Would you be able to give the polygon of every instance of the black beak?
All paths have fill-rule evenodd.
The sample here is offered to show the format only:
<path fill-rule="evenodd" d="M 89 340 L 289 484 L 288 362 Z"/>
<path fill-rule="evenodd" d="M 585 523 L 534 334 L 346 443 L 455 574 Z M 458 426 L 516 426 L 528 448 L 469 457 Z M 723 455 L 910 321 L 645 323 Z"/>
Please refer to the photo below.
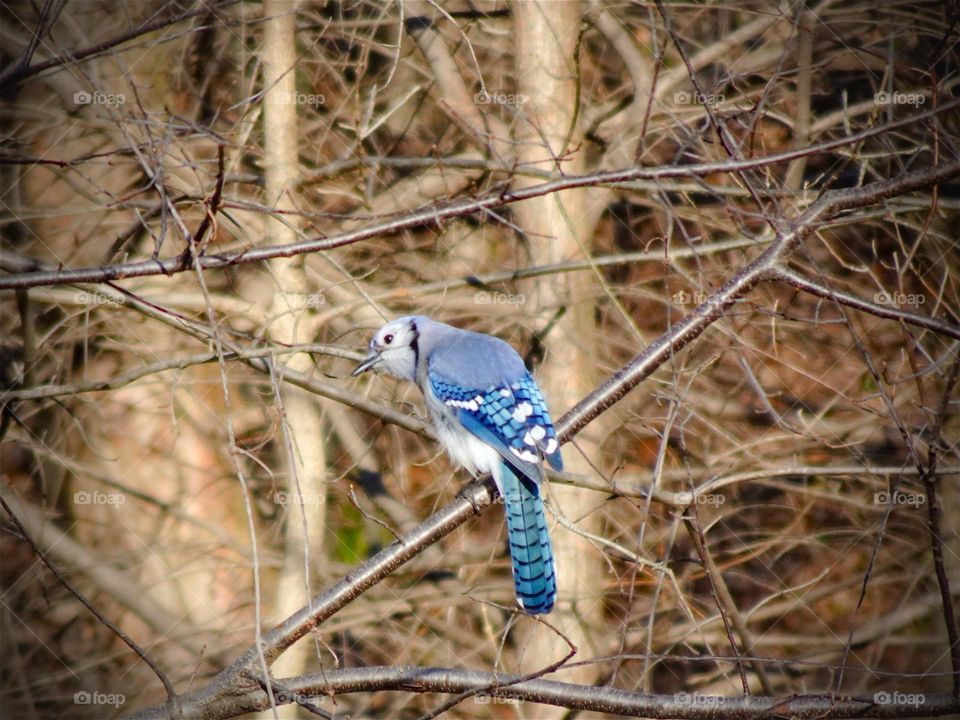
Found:
<path fill-rule="evenodd" d="M 356 377 L 370 369 L 380 360 L 380 353 L 372 352 L 352 371 L 351 376 Z"/>

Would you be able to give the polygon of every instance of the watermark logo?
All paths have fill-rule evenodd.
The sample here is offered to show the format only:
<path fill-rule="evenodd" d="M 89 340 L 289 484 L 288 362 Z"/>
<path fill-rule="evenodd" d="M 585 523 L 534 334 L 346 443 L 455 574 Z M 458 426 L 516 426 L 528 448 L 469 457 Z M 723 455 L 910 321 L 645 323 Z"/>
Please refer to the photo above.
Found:
<path fill-rule="evenodd" d="M 295 703 L 301 705 L 305 703 L 310 703 L 314 700 L 313 696 L 306 695 L 290 691 L 274 689 L 273 693 L 275 702 L 279 705 L 282 704 Z"/>
<path fill-rule="evenodd" d="M 487 305 L 491 304 L 498 305 L 504 304 L 513 305 L 521 305 L 525 303 L 525 296 L 522 294 L 517 294 L 506 292 L 495 292 L 477 291 L 474 295 L 474 301 L 476 304 Z"/>
<path fill-rule="evenodd" d="M 274 493 L 274 502 L 282 506 L 289 504 L 319 505 L 326 501 L 326 495 L 318 493 L 290 493 L 282 491 L 278 491 Z"/>
<path fill-rule="evenodd" d="M 670 295 L 675 304 L 682 305 L 699 305 L 718 302 L 718 298 L 715 294 L 698 291 L 690 292 L 686 290 L 680 290 Z M 743 298 L 738 298 L 733 301 L 739 303 L 748 302 Z"/>
<path fill-rule="evenodd" d="M 74 300 L 77 304 L 82 305 L 96 306 L 101 305 L 114 307 L 118 307 L 122 304 L 122 300 L 111 296 L 96 292 L 89 293 L 84 291 L 80 291 L 74 294 Z"/>
<path fill-rule="evenodd" d="M 690 693 L 683 691 L 674 694 L 678 704 L 685 707 L 718 707 L 723 705 L 727 698 L 721 696 L 709 695 L 698 693 Z"/>
<path fill-rule="evenodd" d="M 675 91 L 674 98 L 675 105 L 707 105 L 714 106 L 725 102 L 725 97 L 723 94 L 707 93 L 701 93 L 698 91 L 684 91 Z"/>
<path fill-rule="evenodd" d="M 126 100 L 124 94 L 114 93 L 106 93 L 99 91 L 90 92 L 83 90 L 78 90 L 73 97 L 74 104 L 79 106 L 86 105 L 103 105 L 115 107 L 125 104 Z"/>
<path fill-rule="evenodd" d="M 922 493 L 909 492 L 901 490 L 894 491 L 896 492 L 879 491 L 874 494 L 874 505 L 909 505 L 917 508 L 926 503 L 926 496 Z"/>
<path fill-rule="evenodd" d="M 74 503 L 78 505 L 110 505 L 118 507 L 126 502 L 126 496 L 122 493 L 104 493 L 96 491 L 92 492 L 86 491 L 79 491 L 74 494 Z"/>
<path fill-rule="evenodd" d="M 919 92 L 912 92 L 906 93 L 897 91 L 891 92 L 881 91 L 874 94 L 874 103 L 877 105 L 907 105 L 919 107 L 926 103 L 926 98 L 924 94 Z"/>
<path fill-rule="evenodd" d="M 528 102 L 529 98 L 523 94 L 503 93 L 498 91 L 490 92 L 484 89 L 479 92 L 474 94 L 474 103 L 480 105 L 486 105 L 491 104 L 506 105 L 518 107 Z"/>
<path fill-rule="evenodd" d="M 925 304 L 926 299 L 924 294 L 909 294 L 896 291 L 892 292 L 884 291 L 874 294 L 874 300 L 877 304 L 886 305 L 907 305 L 920 306 Z"/>
<path fill-rule="evenodd" d="M 910 705 L 917 707 L 925 704 L 926 699 L 924 694 L 918 693 L 917 694 L 896 692 L 880 691 L 874 694 L 873 699 L 875 704 L 880 705 Z"/>
<path fill-rule="evenodd" d="M 492 695 L 485 692 L 479 692 L 473 696 L 476 704 L 484 705 L 493 704 L 499 704 L 520 705 L 523 701 L 517 698 L 503 697 L 496 695 Z"/>
<path fill-rule="evenodd" d="M 699 305 L 705 303 L 710 296 L 702 292 L 698 291 L 691 293 L 685 290 L 680 290 L 674 293 L 673 293 L 671 297 L 674 303 L 681 305 Z"/>
<path fill-rule="evenodd" d="M 699 505 L 713 505 L 718 507 L 723 505 L 726 499 L 723 494 L 715 493 L 706 493 L 704 494 L 698 494 L 694 496 L 694 502 Z"/>
<path fill-rule="evenodd" d="M 325 296 L 321 293 L 286 293 L 285 297 L 293 309 L 315 309 L 325 304 Z"/>
<path fill-rule="evenodd" d="M 79 691 L 74 694 L 73 700 L 76 705 L 109 705 L 116 708 L 125 703 L 125 695 L 118 693 L 106 693 L 98 692 Z"/>
<path fill-rule="evenodd" d="M 278 91 L 273 96 L 276 103 L 287 105 L 291 104 L 296 105 L 306 105 L 316 107 L 324 105 L 326 100 L 324 94 Z"/>
<path fill-rule="evenodd" d="M 522 496 L 519 494 L 509 494 L 506 498 L 498 492 L 496 496 L 492 501 L 492 504 L 499 505 L 511 505 L 514 507 L 518 507 L 523 500 Z"/>

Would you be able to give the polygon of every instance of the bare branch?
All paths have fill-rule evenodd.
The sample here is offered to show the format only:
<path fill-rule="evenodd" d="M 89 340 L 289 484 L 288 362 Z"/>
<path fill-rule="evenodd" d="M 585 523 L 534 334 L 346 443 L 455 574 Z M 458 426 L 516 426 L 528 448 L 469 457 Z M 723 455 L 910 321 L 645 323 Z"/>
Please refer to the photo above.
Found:
<path fill-rule="evenodd" d="M 558 192 L 562 190 L 639 180 L 650 180 L 679 177 L 699 177 L 715 173 L 739 172 L 776 164 L 861 142 L 866 139 L 930 118 L 960 106 L 960 99 L 940 105 L 934 109 L 854 134 L 806 148 L 792 150 L 752 159 L 654 168 L 637 167 L 566 177 L 526 188 L 489 194 L 477 199 L 470 198 L 410 212 L 397 219 L 333 237 L 314 239 L 278 246 L 236 250 L 198 258 L 199 268 L 209 270 L 271 259 L 324 251 L 413 228 Z M 0 289 L 6 289 L 47 285 L 113 281 L 125 278 L 176 274 L 190 269 L 191 263 L 183 257 L 61 271 L 49 269 L 0 277 Z M 833 199 L 833 211 L 840 211 L 948 180 L 957 175 L 958 162 L 945 162 L 932 171 L 916 171 L 909 176 L 921 178 L 912 185 L 901 178 L 889 181 L 884 191 L 876 189 L 884 183 L 875 183 L 876 200 L 862 199 L 858 189 L 843 191 Z"/>
<path fill-rule="evenodd" d="M 130 41 L 160 29 L 171 26 L 188 19 L 226 8 L 237 3 L 239 0 L 221 0 L 217 3 L 208 7 L 205 2 L 202 7 L 180 13 L 171 17 L 144 23 L 140 26 L 107 41 L 60 55 L 28 66 L 12 65 L 0 78 L 0 88 L 4 88 L 49 69 L 66 65 L 97 57 Z"/>
<path fill-rule="evenodd" d="M 676 353 L 700 335 L 741 297 L 765 280 L 775 275 L 784 259 L 798 246 L 805 236 L 814 231 L 824 222 L 841 211 L 878 202 L 889 197 L 944 182 L 960 174 L 960 160 L 932 168 L 908 173 L 896 178 L 853 189 L 826 193 L 790 224 L 791 230 L 719 287 L 705 303 L 701 304 L 587 397 L 566 413 L 557 423 L 558 435 L 568 440 L 596 417 L 616 402 Z"/>
<path fill-rule="evenodd" d="M 541 679 L 523 681 L 514 675 L 433 667 L 386 666 L 334 670 L 282 681 L 286 690 L 306 697 L 389 690 L 444 693 L 481 692 L 488 688 L 495 688 L 488 697 L 547 704 L 561 707 L 637 717 L 692 720 L 714 720 L 719 717 L 759 720 L 778 720 L 786 716 L 800 720 L 836 720 L 848 718 L 897 718 L 946 716 L 960 711 L 960 705 L 947 694 L 926 694 L 922 704 L 892 703 L 879 705 L 871 698 L 822 695 L 796 695 L 784 698 L 699 696 L 697 703 L 690 703 L 689 696 L 636 693 L 609 687 L 591 687 Z M 258 689 L 230 695 L 179 698 L 176 711 L 192 717 L 231 717 L 270 707 L 266 694 Z M 165 720 L 174 716 L 168 706 L 157 706 L 126 716 L 131 720 Z"/>
<path fill-rule="evenodd" d="M 167 676 L 133 639 L 118 626 L 97 609 L 95 605 L 70 582 L 37 544 L 29 532 L 8 504 L 4 497 L 0 494 L 0 503 L 24 540 L 29 544 L 35 553 L 61 583 L 105 626 L 112 632 L 151 668 L 161 682 L 167 694 L 168 699 L 173 699 L 176 695 L 174 687 Z"/>
<path fill-rule="evenodd" d="M 789 267 L 781 266 L 774 269 L 774 277 L 814 295 L 837 302 L 878 317 L 890 319 L 934 331 L 960 341 L 960 325 L 948 323 L 940 319 L 902 310 L 889 304 L 882 305 L 864 300 L 844 291 L 828 288 L 801 275 Z"/>

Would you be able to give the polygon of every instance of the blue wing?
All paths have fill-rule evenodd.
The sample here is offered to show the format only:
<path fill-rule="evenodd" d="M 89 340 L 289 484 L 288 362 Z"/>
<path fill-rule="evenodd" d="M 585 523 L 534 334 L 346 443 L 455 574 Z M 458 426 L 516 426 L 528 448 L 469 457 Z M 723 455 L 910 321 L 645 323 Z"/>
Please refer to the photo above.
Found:
<path fill-rule="evenodd" d="M 503 382 L 483 388 L 466 388 L 430 368 L 428 375 L 434 395 L 455 413 L 465 429 L 497 450 L 504 459 L 533 481 L 539 482 L 541 478 L 540 459 L 544 456 L 555 469 L 561 470 L 563 465 L 554 427 L 541 392 L 532 377 L 524 370 L 521 376 L 513 382 Z"/>
<path fill-rule="evenodd" d="M 554 468 L 562 469 L 562 461 L 552 421 L 539 388 L 526 371 L 514 382 L 497 384 L 483 389 L 465 388 L 444 378 L 439 373 L 427 370 L 431 388 L 437 399 L 453 411 L 465 429 L 495 449 L 503 459 L 497 478 L 504 501 L 513 576 L 517 600 L 527 614 L 546 614 L 553 609 L 557 592 L 556 567 L 547 527 L 539 485 L 542 480 L 541 456 L 545 457 Z"/>

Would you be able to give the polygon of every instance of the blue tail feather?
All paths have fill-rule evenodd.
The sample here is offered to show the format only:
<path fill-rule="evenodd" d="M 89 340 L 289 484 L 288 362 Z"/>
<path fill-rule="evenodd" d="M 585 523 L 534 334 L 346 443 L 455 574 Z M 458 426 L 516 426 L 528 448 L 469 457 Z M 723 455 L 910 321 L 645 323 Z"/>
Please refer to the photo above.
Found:
<path fill-rule="evenodd" d="M 503 494 L 514 580 L 517 598 L 525 612 L 529 614 L 545 614 L 552 610 L 556 596 L 556 571 L 539 486 L 527 478 L 519 475 L 506 463 L 501 463 L 501 490 Z"/>

